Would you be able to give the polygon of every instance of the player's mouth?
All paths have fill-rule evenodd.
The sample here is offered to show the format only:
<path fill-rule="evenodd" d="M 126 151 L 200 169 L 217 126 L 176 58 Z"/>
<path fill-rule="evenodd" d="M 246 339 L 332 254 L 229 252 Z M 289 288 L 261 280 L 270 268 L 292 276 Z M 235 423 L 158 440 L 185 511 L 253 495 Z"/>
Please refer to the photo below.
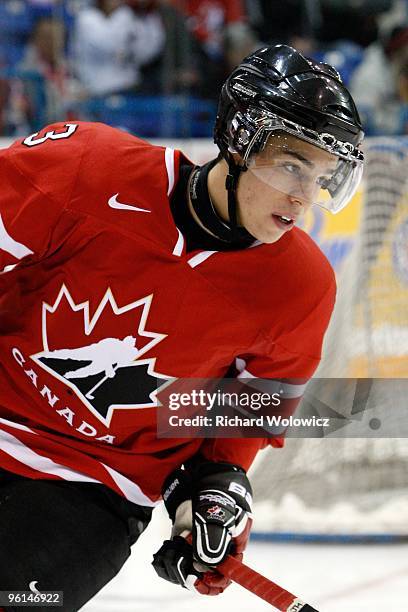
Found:
<path fill-rule="evenodd" d="M 281 229 L 285 230 L 286 231 L 292 229 L 294 225 L 294 219 L 288 216 L 284 215 L 272 214 L 272 216 L 276 225 Z"/>

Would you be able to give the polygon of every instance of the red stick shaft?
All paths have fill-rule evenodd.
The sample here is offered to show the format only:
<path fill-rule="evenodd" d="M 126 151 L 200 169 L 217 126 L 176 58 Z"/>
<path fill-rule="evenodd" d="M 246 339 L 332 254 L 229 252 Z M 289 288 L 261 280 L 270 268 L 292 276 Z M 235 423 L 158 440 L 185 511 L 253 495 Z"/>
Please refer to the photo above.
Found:
<path fill-rule="evenodd" d="M 272 605 L 281 612 L 319 612 L 309 605 L 303 602 L 293 594 L 286 590 L 267 578 L 233 557 L 229 555 L 222 563 L 217 566 L 216 570 Z"/>

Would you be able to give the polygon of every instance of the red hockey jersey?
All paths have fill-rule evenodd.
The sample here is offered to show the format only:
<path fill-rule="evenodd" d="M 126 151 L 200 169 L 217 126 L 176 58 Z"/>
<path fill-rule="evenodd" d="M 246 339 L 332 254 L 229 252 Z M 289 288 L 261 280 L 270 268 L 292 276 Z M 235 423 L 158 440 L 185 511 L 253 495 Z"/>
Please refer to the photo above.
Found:
<path fill-rule="evenodd" d="M 235 361 L 240 377 L 306 378 L 312 375 L 319 362 L 322 340 L 333 306 L 336 282 L 330 265 L 313 241 L 298 228 L 286 233 L 277 243 L 228 252 L 186 252 L 184 239 L 173 220 L 168 200 L 177 181 L 180 152 L 149 144 L 123 132 L 98 124 L 55 124 L 0 153 L 0 467 L 33 478 L 63 479 L 103 483 L 137 504 L 154 505 L 159 498 L 162 481 L 169 472 L 199 451 L 208 459 L 229 461 L 247 468 L 265 440 L 197 439 L 161 439 L 156 436 L 156 387 L 171 377 L 221 378 Z"/>

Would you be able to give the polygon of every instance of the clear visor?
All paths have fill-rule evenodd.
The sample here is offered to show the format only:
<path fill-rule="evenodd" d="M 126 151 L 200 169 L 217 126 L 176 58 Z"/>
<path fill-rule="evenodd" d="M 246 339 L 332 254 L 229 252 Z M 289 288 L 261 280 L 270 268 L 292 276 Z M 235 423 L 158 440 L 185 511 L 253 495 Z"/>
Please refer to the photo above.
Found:
<path fill-rule="evenodd" d="M 335 214 L 344 208 L 353 196 L 360 182 L 363 170 L 363 165 L 360 161 L 348 160 L 339 157 L 335 154 L 292 135 L 274 132 L 269 138 L 263 150 L 250 156 L 247 162 L 248 169 L 258 180 L 267 185 L 272 189 L 292 198 L 304 205 L 315 204 L 324 208 Z"/>

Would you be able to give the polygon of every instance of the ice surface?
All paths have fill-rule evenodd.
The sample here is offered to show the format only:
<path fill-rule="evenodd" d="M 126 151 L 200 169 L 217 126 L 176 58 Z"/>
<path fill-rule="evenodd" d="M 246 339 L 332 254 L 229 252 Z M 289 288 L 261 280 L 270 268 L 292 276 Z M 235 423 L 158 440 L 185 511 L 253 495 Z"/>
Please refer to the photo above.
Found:
<path fill-rule="evenodd" d="M 252 567 L 313 605 L 321 612 L 395 612 L 406 609 L 406 595 L 408 588 L 408 544 L 360 545 L 338 545 L 253 543 L 249 546 L 245 560 Z M 215 598 L 199 596 L 159 579 L 150 564 L 153 554 L 168 536 L 170 525 L 164 518 L 162 510 L 157 508 L 151 524 L 133 548 L 133 554 L 121 571 L 83 610 L 87 612 L 209 612 L 265 612 L 273 608 L 237 585 L 231 585 L 224 594 Z"/>

